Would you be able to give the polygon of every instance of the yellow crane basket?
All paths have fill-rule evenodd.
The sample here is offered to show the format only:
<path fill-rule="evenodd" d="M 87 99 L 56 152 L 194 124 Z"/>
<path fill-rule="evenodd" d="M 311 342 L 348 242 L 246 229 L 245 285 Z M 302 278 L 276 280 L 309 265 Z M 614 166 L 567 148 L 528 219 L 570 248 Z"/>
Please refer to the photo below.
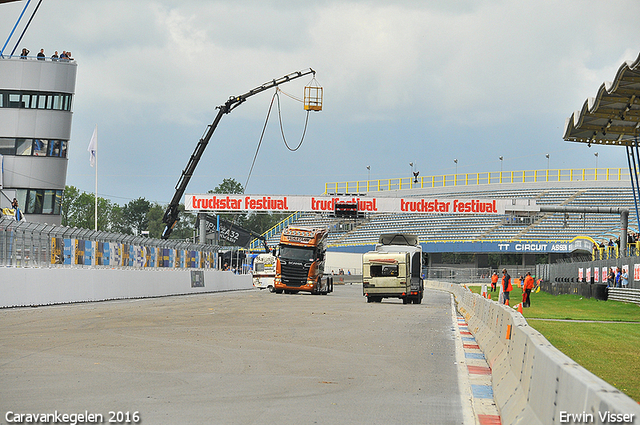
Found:
<path fill-rule="evenodd" d="M 304 89 L 304 109 L 307 111 L 322 111 L 323 89 L 318 83 L 314 77 L 312 81 Z"/>

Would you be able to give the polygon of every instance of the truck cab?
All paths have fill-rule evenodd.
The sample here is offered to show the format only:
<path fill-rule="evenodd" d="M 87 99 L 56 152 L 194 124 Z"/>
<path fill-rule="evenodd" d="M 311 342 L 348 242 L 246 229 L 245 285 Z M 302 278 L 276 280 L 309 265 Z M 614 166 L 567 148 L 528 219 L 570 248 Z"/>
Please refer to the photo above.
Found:
<path fill-rule="evenodd" d="M 328 235 L 328 229 L 324 228 L 288 227 L 283 231 L 278 248 L 274 286 L 276 293 L 296 293 L 302 291 L 325 295 L 333 290 L 332 279 L 324 277 L 324 270 L 326 247 L 326 239 Z"/>
<path fill-rule="evenodd" d="M 417 236 L 406 234 L 395 233 L 381 235 L 375 250 L 363 254 L 363 295 L 367 298 L 367 302 L 380 302 L 384 298 L 401 298 L 404 304 L 413 303 L 420 304 L 423 298 L 424 286 L 422 276 L 422 249 L 417 240 Z"/>

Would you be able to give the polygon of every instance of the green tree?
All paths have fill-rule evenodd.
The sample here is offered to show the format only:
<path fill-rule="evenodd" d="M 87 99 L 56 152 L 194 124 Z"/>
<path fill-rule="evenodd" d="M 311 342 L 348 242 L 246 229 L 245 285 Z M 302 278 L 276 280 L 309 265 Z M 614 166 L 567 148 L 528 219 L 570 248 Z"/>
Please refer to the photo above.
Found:
<path fill-rule="evenodd" d="M 64 226 L 72 226 L 74 205 L 76 201 L 80 194 L 80 191 L 76 187 L 72 186 L 66 186 L 63 193 L 63 197 L 61 201 L 61 224 Z"/>
<path fill-rule="evenodd" d="M 170 236 L 170 239 L 193 240 L 196 219 L 196 215 L 185 211 L 185 207 L 184 204 L 180 204 L 178 208 L 179 214 L 179 220 L 175 226 Z"/>
<path fill-rule="evenodd" d="M 165 225 L 162 220 L 164 215 L 165 208 L 158 204 L 159 203 L 153 202 L 147 214 L 149 237 L 154 238 L 161 238 Z"/>
<path fill-rule="evenodd" d="M 178 209 L 178 215 L 179 219 L 171 233 L 168 239 L 192 240 L 193 236 L 193 230 L 195 227 L 195 215 L 185 211 L 184 204 L 179 204 Z M 147 215 L 149 236 L 155 238 L 160 238 L 165 229 L 166 225 L 163 221 L 164 214 L 168 205 L 162 206 L 157 203 L 152 203 Z"/>
<path fill-rule="evenodd" d="M 98 230 L 110 230 L 110 219 L 111 209 L 113 205 L 110 200 L 98 197 L 98 220 L 97 222 Z M 95 205 L 94 210 L 91 215 L 91 218 L 93 218 L 95 211 Z"/>
<path fill-rule="evenodd" d="M 132 230 L 127 222 L 124 217 L 123 207 L 120 206 L 120 205 L 114 204 L 110 212 L 109 218 L 110 224 L 110 230 L 117 233 L 129 234 L 133 234 Z"/>
<path fill-rule="evenodd" d="M 233 178 L 225 178 L 217 187 L 207 193 L 226 194 L 243 194 L 244 190 L 243 186 Z"/>
<path fill-rule="evenodd" d="M 146 199 L 141 197 L 126 204 L 123 209 L 123 217 L 128 226 L 133 230 L 135 235 L 140 235 L 143 230 L 147 230 L 148 224 L 148 220 L 147 215 L 151 207 L 151 203 Z"/>
<path fill-rule="evenodd" d="M 61 224 L 67 226 L 91 229 L 95 229 L 95 195 L 87 192 L 81 192 L 73 186 L 66 186 L 63 194 L 63 198 L 61 204 Z M 113 205 L 110 200 L 104 198 L 98 197 L 98 230 L 110 230 L 111 226 L 111 212 Z"/>

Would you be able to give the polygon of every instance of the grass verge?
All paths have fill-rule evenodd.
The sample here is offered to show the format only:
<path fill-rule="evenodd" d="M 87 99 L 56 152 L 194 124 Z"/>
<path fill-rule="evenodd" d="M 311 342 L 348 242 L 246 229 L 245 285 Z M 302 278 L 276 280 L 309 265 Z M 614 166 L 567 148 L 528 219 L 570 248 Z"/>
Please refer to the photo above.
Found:
<path fill-rule="evenodd" d="M 555 296 L 542 292 L 531 294 L 531 307 L 523 309 L 523 314 L 530 326 L 538 331 L 558 349 L 588 370 L 626 394 L 636 401 L 640 403 L 640 325 L 640 307 L 634 304 L 611 301 L 601 301 L 583 298 L 577 295 L 563 295 Z M 515 287 L 510 296 L 512 307 L 522 300 L 522 289 Z M 473 292 L 480 293 L 481 288 L 471 286 Z M 497 292 L 492 292 L 491 297 L 497 300 Z"/>

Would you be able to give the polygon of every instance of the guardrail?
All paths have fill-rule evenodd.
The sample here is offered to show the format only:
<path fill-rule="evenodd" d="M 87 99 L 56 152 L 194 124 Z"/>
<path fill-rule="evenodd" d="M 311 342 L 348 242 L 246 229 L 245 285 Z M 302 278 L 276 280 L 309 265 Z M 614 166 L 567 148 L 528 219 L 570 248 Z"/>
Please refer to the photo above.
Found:
<path fill-rule="evenodd" d="M 486 185 L 516 183 L 568 182 L 572 181 L 626 181 L 630 180 L 628 171 L 621 168 L 587 168 L 583 169 L 559 169 L 487 172 L 425 176 L 416 178 L 412 177 L 407 177 L 373 180 L 334 182 L 325 183 L 325 194 L 348 194 L 381 191 L 404 190 L 446 187 Z"/>
<path fill-rule="evenodd" d="M 426 287 L 448 291 L 454 294 L 459 310 L 464 316 L 471 331 L 483 352 L 492 370 L 492 382 L 495 400 L 499 408 L 503 424 L 536 424 L 569 423 L 566 415 L 582 415 L 583 423 L 610 423 L 601 419 L 601 415 L 613 414 L 619 421 L 631 423 L 640 416 L 640 406 L 632 399 L 582 367 L 551 345 L 543 336 L 528 325 L 524 317 L 513 309 L 482 297 L 458 285 L 427 280 Z"/>

